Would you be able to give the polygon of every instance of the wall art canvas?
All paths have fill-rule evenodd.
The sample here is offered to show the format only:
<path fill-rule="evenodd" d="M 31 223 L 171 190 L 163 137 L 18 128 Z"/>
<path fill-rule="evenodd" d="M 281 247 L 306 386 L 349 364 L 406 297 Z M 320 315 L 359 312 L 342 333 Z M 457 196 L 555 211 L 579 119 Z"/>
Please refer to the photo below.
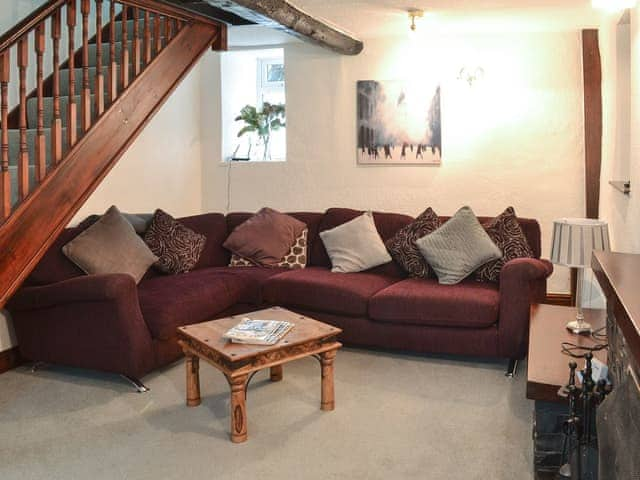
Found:
<path fill-rule="evenodd" d="M 367 81 L 357 81 L 357 116 L 358 138 L 357 156 L 359 164 L 415 164 L 440 165 L 442 153 L 440 85 L 438 81 Z"/>

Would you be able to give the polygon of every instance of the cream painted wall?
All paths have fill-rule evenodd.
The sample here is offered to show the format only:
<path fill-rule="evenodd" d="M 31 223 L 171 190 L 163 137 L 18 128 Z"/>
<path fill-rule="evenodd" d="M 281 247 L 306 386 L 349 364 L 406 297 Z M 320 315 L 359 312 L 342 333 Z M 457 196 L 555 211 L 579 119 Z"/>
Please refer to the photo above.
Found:
<path fill-rule="evenodd" d="M 442 214 L 451 214 L 464 203 L 472 206 L 478 215 L 495 215 L 511 204 L 521 216 L 538 218 L 542 226 L 544 255 L 549 255 L 551 221 L 560 216 L 583 216 L 584 155 L 580 35 L 573 33 L 436 36 L 412 40 L 405 38 L 367 40 L 361 56 L 343 57 L 303 43 L 285 46 L 287 110 L 287 163 L 222 165 L 219 145 L 203 139 L 203 160 L 210 172 L 210 184 L 203 190 L 205 207 L 212 210 L 225 210 L 230 184 L 230 210 L 255 210 L 265 205 L 284 210 L 323 210 L 334 205 L 402 212 L 417 215 L 429 204 Z M 434 73 L 442 78 L 443 163 L 441 167 L 388 166 L 356 166 L 356 81 L 364 79 L 399 79 Z M 203 103 L 215 107 L 203 111 L 203 125 L 214 125 L 218 119 L 221 94 L 204 81 Z M 486 79 L 472 88 L 455 78 L 464 65 L 483 66 Z M 568 273 L 559 269 L 550 282 L 550 291 L 568 291 Z M 206 62 L 219 67 L 219 53 L 210 53 Z"/>
<path fill-rule="evenodd" d="M 601 183 L 601 217 L 609 223 L 613 250 L 623 252 L 640 253 L 640 196 L 637 191 L 640 184 L 640 6 L 631 12 L 631 61 L 630 80 L 631 86 L 630 99 L 625 99 L 624 91 L 618 91 L 616 35 L 617 15 L 601 30 L 601 48 L 603 63 L 604 141 Z M 609 180 L 631 180 L 632 191 L 630 196 L 625 196 L 609 185 Z M 617 101 L 630 103 L 630 124 L 628 128 L 623 125 Z M 618 178 L 628 172 L 629 178 Z M 628 144 L 621 146 L 621 141 Z"/>

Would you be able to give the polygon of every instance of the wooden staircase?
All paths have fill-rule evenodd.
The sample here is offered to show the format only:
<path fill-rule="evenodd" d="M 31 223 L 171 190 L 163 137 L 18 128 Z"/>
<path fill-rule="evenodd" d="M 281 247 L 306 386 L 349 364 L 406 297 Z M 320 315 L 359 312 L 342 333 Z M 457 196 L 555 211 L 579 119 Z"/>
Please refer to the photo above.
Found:
<path fill-rule="evenodd" d="M 0 308 L 19 286 L 54 240 L 205 51 L 210 47 L 226 49 L 226 25 L 156 0 L 50 0 L 0 38 Z"/>

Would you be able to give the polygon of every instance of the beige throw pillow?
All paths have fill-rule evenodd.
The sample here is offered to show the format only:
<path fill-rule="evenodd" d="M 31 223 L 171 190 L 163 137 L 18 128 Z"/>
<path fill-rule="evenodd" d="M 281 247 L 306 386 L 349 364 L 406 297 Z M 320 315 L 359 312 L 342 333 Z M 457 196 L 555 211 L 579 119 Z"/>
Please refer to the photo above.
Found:
<path fill-rule="evenodd" d="M 416 245 L 438 277 L 440 284 L 451 285 L 459 283 L 484 264 L 502 257 L 502 252 L 493 242 L 479 222 L 471 208 L 463 207 L 450 219 L 437 230 L 415 241 Z"/>
<path fill-rule="evenodd" d="M 128 222 L 115 206 L 111 206 L 101 218 L 62 248 L 63 253 L 74 263 L 87 274 L 98 274 L 125 273 L 131 275 L 138 283 L 151 265 L 155 263 L 158 259 L 144 242 L 136 233 L 133 226 Z"/>
<path fill-rule="evenodd" d="M 390 256 L 376 228 L 372 213 L 368 212 L 348 222 L 329 230 L 319 233 L 332 264 L 332 272 L 346 273 L 363 271 L 393 261 Z"/>

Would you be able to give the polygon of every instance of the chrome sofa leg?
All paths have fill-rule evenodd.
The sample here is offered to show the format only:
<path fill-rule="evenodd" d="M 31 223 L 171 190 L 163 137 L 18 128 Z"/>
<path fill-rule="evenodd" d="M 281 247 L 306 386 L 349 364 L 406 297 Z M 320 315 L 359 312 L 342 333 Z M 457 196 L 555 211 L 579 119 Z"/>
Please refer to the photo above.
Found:
<path fill-rule="evenodd" d="M 40 361 L 37 361 L 33 363 L 31 367 L 31 372 L 34 373 L 41 369 L 45 367 L 46 365 L 45 363 Z"/>
<path fill-rule="evenodd" d="M 139 379 L 124 374 L 120 376 L 123 378 L 133 385 L 138 393 L 144 393 L 150 391 L 150 389 L 143 384 Z"/>
<path fill-rule="evenodd" d="M 516 359 L 510 359 L 508 365 L 505 375 L 506 376 L 510 378 L 514 378 L 516 376 L 518 365 L 518 360 Z"/>

